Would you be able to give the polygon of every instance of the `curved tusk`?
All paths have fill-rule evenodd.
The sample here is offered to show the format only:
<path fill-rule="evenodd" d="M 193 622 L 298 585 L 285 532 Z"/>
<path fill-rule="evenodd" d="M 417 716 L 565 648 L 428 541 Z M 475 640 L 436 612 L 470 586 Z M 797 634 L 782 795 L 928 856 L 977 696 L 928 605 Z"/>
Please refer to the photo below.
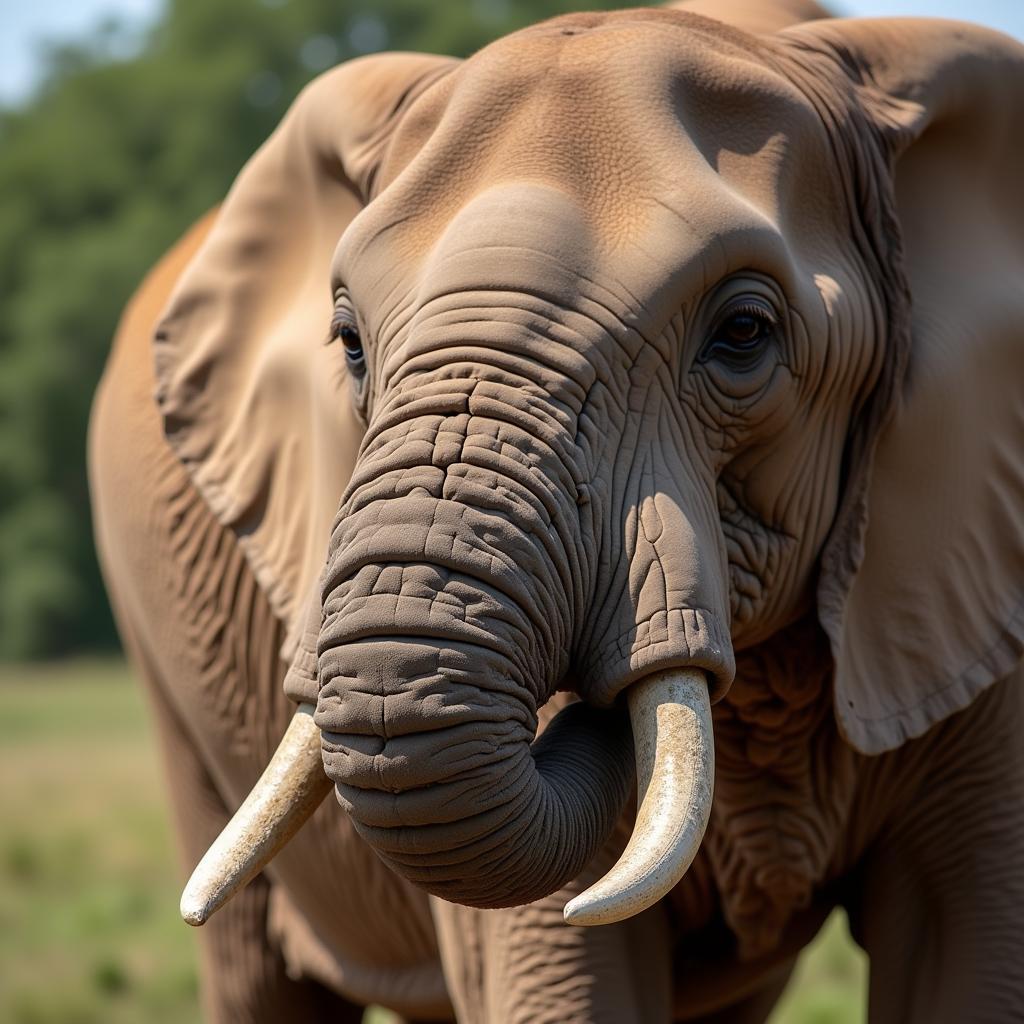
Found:
<path fill-rule="evenodd" d="M 182 917 L 189 925 L 200 926 L 268 864 L 319 806 L 332 785 L 323 771 L 319 728 L 313 723 L 313 705 L 301 704 L 266 769 L 246 799 L 196 867 L 183 892 L 180 907 Z"/>
<path fill-rule="evenodd" d="M 705 674 L 701 670 L 676 669 L 653 674 L 630 687 L 627 696 L 635 745 L 639 807 L 633 833 L 620 859 L 604 877 L 564 906 L 565 922 L 585 926 L 613 923 L 642 912 L 670 891 L 690 866 L 701 843 L 710 816 L 714 779 L 714 749 L 709 692 Z"/>

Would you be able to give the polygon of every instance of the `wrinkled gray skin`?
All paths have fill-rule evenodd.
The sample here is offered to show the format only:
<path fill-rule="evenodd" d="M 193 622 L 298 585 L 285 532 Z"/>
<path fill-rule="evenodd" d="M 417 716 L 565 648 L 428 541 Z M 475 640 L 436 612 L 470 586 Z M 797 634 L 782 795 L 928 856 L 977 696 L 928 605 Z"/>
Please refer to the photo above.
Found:
<path fill-rule="evenodd" d="M 930 211 L 951 209 L 941 152 L 910 159 L 901 198 L 910 268 L 904 267 L 891 166 L 929 109 L 976 88 L 950 53 L 972 36 L 928 28 L 904 61 L 901 35 L 797 36 L 764 44 L 709 21 L 657 11 L 558 20 L 498 42 L 463 64 L 382 56 L 329 73 L 308 91 L 224 208 L 158 334 L 158 390 L 169 449 L 153 404 L 148 338 L 158 312 L 209 224 L 168 257 L 129 310 L 97 406 L 91 442 L 99 542 L 125 639 L 152 685 L 190 867 L 253 782 L 287 716 L 276 653 L 284 637 L 266 564 L 253 556 L 261 524 L 250 508 L 231 513 L 202 476 L 212 444 L 189 447 L 190 397 L 221 400 L 216 368 L 183 359 L 217 279 L 218 244 L 276 214 L 267 197 L 296 191 L 302 165 L 332 168 L 364 207 L 341 234 L 330 268 L 338 369 L 345 327 L 367 368 L 342 382 L 366 430 L 335 519 L 304 653 L 317 670 L 289 674 L 289 697 L 315 702 L 326 768 L 347 816 L 325 805 L 261 879 L 204 928 L 209 1015 L 231 1021 L 355 1013 L 337 994 L 437 1017 L 450 1012 L 437 965 L 464 1021 L 763 1020 L 801 947 L 836 903 L 850 906 L 858 936 L 873 954 L 873 1021 L 1007 1020 L 1024 1010 L 1019 971 L 1024 845 L 1020 691 L 1003 682 L 949 721 L 926 730 L 1017 670 L 1016 618 L 996 638 L 985 632 L 1019 587 L 1019 417 L 1005 382 L 1018 379 L 1019 359 L 1005 332 L 1021 321 L 991 252 L 1012 270 L 1014 246 L 985 220 L 959 225 L 956 275 L 928 277 Z M 720 766 L 715 811 L 702 855 L 668 900 L 630 922 L 585 931 L 560 924 L 563 902 L 606 867 L 628 831 L 632 746 L 619 695 L 648 674 L 676 665 L 708 672 Z M 981 359 L 948 360 L 936 403 L 972 425 L 949 474 L 928 452 L 935 421 L 906 413 L 877 470 L 916 485 L 874 485 L 885 501 L 865 541 L 870 459 L 910 360 L 918 385 L 941 377 L 911 343 L 908 272 L 920 307 L 916 345 L 942 320 L 935 351 L 960 353 L 943 302 L 985 259 L 987 287 L 960 299 L 977 346 L 1002 337 Z M 992 142 L 982 205 L 1019 224 L 1012 160 Z M 221 315 L 216 329 L 236 347 L 259 334 L 265 279 L 250 294 L 255 323 Z M 986 35 L 971 52 L 975 65 L 1015 67 L 1020 53 Z M 386 107 L 348 138 L 330 118 Z M 535 743 L 542 707 L 565 706 Z M 273 413 L 263 413 L 252 451 L 273 433 Z M 948 687 L 939 660 L 970 666 Z M 243 248 L 255 271 L 274 244 Z M 290 393 L 278 387 L 268 408 L 287 410 Z M 1014 138 L 1010 115 L 991 138 Z M 975 501 L 974 466 L 987 496 Z"/>

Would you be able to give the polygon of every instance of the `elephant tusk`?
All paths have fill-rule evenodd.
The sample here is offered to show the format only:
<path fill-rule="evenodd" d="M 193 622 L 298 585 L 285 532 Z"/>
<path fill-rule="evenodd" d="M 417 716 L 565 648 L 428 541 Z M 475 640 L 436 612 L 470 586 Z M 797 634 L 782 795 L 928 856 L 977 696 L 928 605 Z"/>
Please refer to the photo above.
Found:
<path fill-rule="evenodd" d="M 292 837 L 322 802 L 332 785 L 323 771 L 319 730 L 313 722 L 313 706 L 303 703 L 298 708 L 266 769 L 248 796 L 197 866 L 183 891 L 180 906 L 181 917 L 191 926 L 201 925 L 264 868 Z"/>
<path fill-rule="evenodd" d="M 613 923 L 640 913 L 668 893 L 685 873 L 697 853 L 709 819 L 714 785 L 714 749 L 710 701 L 706 676 L 701 670 L 675 669 L 654 674 L 631 686 L 627 693 L 635 747 L 639 807 L 632 836 L 617 863 L 604 877 L 565 905 L 564 918 L 568 924 L 589 926 Z"/>

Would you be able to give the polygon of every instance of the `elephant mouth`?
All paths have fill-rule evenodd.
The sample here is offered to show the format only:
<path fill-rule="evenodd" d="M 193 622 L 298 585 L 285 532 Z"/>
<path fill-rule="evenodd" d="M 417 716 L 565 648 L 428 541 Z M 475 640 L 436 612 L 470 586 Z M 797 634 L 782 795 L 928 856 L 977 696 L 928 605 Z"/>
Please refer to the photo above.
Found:
<path fill-rule="evenodd" d="M 710 814 L 714 781 L 714 750 L 708 682 L 705 673 L 697 669 L 673 669 L 650 674 L 626 690 L 636 759 L 638 810 L 632 836 L 618 861 L 606 875 L 568 903 L 563 913 L 567 923 L 586 926 L 613 923 L 642 912 L 667 894 L 683 876 L 698 851 Z M 320 730 L 313 721 L 311 705 L 299 707 L 262 777 L 194 871 L 181 897 L 181 914 L 188 924 L 200 926 L 271 861 L 315 810 L 333 786 L 323 771 Z"/>

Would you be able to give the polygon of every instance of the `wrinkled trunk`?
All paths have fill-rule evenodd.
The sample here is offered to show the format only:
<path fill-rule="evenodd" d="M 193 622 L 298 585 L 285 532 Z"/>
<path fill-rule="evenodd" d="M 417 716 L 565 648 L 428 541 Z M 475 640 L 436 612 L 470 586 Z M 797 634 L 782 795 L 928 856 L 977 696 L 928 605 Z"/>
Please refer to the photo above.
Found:
<path fill-rule="evenodd" d="M 448 900 L 481 907 L 516 905 L 548 895 L 579 873 L 608 836 L 620 812 L 632 778 L 631 745 L 626 716 L 577 704 L 563 710 L 535 745 L 525 705 L 514 696 L 486 690 L 488 668 L 477 669 L 480 686 L 460 681 L 458 703 L 447 701 L 446 714 L 434 720 L 416 705 L 436 702 L 438 682 L 446 673 L 400 673 L 424 651 L 419 644 L 404 652 L 399 644 L 369 645 L 395 668 L 382 683 L 381 711 L 373 735 L 343 733 L 334 728 L 347 697 L 322 696 L 317 717 L 323 730 L 324 765 L 360 833 L 394 870 L 417 885 Z M 395 703 L 405 704 L 404 726 L 391 727 Z"/>
<path fill-rule="evenodd" d="M 574 607 L 582 600 L 578 529 L 567 441 L 542 421 L 513 423 L 495 413 L 510 406 L 498 385 L 466 380 L 438 382 L 415 390 L 416 399 L 378 417 L 334 531 L 324 587 L 324 622 L 319 645 L 320 692 L 316 720 L 322 731 L 325 767 L 360 833 L 398 873 L 444 898 L 479 907 L 518 904 L 546 895 L 576 875 L 605 841 L 621 810 L 632 778 L 631 740 L 625 714 L 577 705 L 564 709 L 536 746 L 537 714 L 567 670 Z"/>

